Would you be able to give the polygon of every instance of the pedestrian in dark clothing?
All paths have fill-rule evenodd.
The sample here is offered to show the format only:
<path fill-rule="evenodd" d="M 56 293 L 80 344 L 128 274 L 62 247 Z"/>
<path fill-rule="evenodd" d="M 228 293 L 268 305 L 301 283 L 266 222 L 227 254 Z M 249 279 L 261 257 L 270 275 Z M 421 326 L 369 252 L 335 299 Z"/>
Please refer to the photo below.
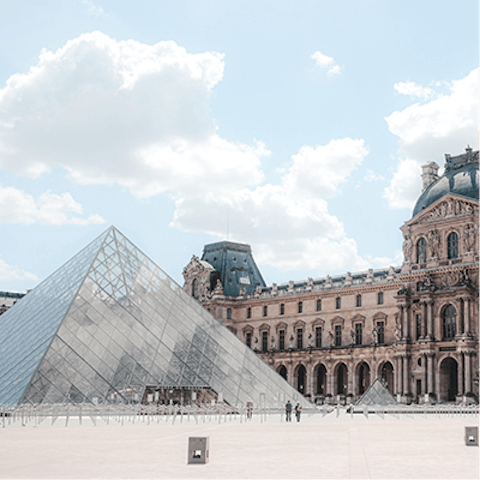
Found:
<path fill-rule="evenodd" d="M 286 416 L 286 420 L 287 422 L 291 422 L 291 419 L 292 405 L 290 402 L 290 400 L 288 400 L 285 407 Z"/>
<path fill-rule="evenodd" d="M 300 422 L 300 417 L 302 409 L 302 407 L 298 401 L 295 407 L 295 413 L 297 421 L 298 422 Z"/>
<path fill-rule="evenodd" d="M 249 397 L 246 405 L 247 413 L 247 419 L 252 419 L 253 407 L 253 401 Z"/>

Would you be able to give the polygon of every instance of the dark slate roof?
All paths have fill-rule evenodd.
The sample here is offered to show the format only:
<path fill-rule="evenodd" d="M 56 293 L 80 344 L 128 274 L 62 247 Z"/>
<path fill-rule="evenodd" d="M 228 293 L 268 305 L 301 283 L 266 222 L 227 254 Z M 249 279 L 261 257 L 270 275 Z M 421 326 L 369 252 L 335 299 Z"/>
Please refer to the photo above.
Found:
<path fill-rule="evenodd" d="M 468 148 L 465 153 L 454 157 L 446 154 L 445 170 L 444 174 L 430 185 L 422 194 L 419 198 L 414 208 L 412 217 L 413 217 L 445 195 L 449 193 L 477 200 L 479 199 L 479 183 L 478 179 L 479 173 L 479 151 L 474 152 Z"/>
<path fill-rule="evenodd" d="M 397 402 L 393 396 L 378 378 L 370 385 L 370 386 L 356 403 L 355 406 L 365 406 L 378 405 L 382 406 L 391 405 L 396 405 Z"/>
<path fill-rule="evenodd" d="M 245 287 L 248 295 L 253 294 L 257 286 L 266 287 L 265 282 L 253 258 L 252 251 L 250 245 L 226 241 L 205 245 L 201 261 L 206 261 L 213 266 L 216 271 L 220 273 L 220 280 L 223 286 L 225 295 L 230 296 L 238 296 L 240 293 L 240 287 Z"/>

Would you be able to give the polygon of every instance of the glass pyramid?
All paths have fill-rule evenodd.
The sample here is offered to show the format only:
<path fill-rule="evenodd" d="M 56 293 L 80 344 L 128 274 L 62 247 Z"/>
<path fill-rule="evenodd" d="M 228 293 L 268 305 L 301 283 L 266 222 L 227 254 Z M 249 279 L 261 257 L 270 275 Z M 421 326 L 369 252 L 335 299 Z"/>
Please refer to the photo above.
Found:
<path fill-rule="evenodd" d="M 394 397 L 382 383 L 379 379 L 376 379 L 369 387 L 356 403 L 355 406 L 368 406 L 377 405 L 379 406 L 396 405 L 398 404 Z"/>
<path fill-rule="evenodd" d="M 142 392 L 146 385 L 193 387 L 210 387 L 232 405 L 246 404 L 248 397 L 258 401 L 262 397 L 268 405 L 287 398 L 298 400 L 301 395 L 189 295 L 115 228 L 111 227 L 1 316 L 3 339 L 0 345 L 0 404 L 85 402 L 129 401 L 128 392 Z"/>

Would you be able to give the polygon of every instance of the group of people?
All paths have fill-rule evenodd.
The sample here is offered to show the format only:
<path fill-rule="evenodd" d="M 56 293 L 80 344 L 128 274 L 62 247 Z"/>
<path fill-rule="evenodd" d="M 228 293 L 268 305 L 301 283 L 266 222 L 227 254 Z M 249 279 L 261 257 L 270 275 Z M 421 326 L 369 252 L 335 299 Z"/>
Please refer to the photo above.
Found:
<path fill-rule="evenodd" d="M 300 418 L 302 410 L 302 407 L 298 401 L 294 408 L 292 404 L 289 399 L 285 405 L 286 421 L 291 422 L 292 411 L 294 410 L 297 422 L 300 422 Z M 246 414 L 247 420 L 251 420 L 253 411 L 253 401 L 249 397 L 246 406 Z"/>
<path fill-rule="evenodd" d="M 288 400 L 285 406 L 286 420 L 287 422 L 291 422 L 292 409 L 293 410 L 294 410 L 297 421 L 298 422 L 300 422 L 300 418 L 302 410 L 302 407 L 298 401 L 294 408 L 293 407 L 292 403 Z"/>

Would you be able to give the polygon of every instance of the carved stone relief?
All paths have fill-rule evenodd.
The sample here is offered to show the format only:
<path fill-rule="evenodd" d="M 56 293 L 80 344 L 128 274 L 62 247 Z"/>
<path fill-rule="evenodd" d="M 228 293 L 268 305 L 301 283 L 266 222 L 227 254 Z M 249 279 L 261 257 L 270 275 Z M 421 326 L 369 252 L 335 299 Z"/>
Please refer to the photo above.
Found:
<path fill-rule="evenodd" d="M 426 223 L 436 221 L 440 219 L 447 218 L 453 216 L 470 215 L 475 213 L 475 207 L 470 203 L 465 201 L 453 199 L 449 199 L 441 203 L 434 209 L 419 221 L 419 223 Z"/>
<path fill-rule="evenodd" d="M 427 244 L 429 248 L 430 257 L 433 258 L 439 258 L 440 244 L 441 243 L 440 236 L 438 230 L 434 229 L 429 232 L 427 236 L 428 240 Z"/>
<path fill-rule="evenodd" d="M 472 224 L 467 224 L 464 229 L 463 236 L 464 247 L 464 251 L 469 253 L 474 251 L 475 249 L 476 231 L 476 225 Z"/>

